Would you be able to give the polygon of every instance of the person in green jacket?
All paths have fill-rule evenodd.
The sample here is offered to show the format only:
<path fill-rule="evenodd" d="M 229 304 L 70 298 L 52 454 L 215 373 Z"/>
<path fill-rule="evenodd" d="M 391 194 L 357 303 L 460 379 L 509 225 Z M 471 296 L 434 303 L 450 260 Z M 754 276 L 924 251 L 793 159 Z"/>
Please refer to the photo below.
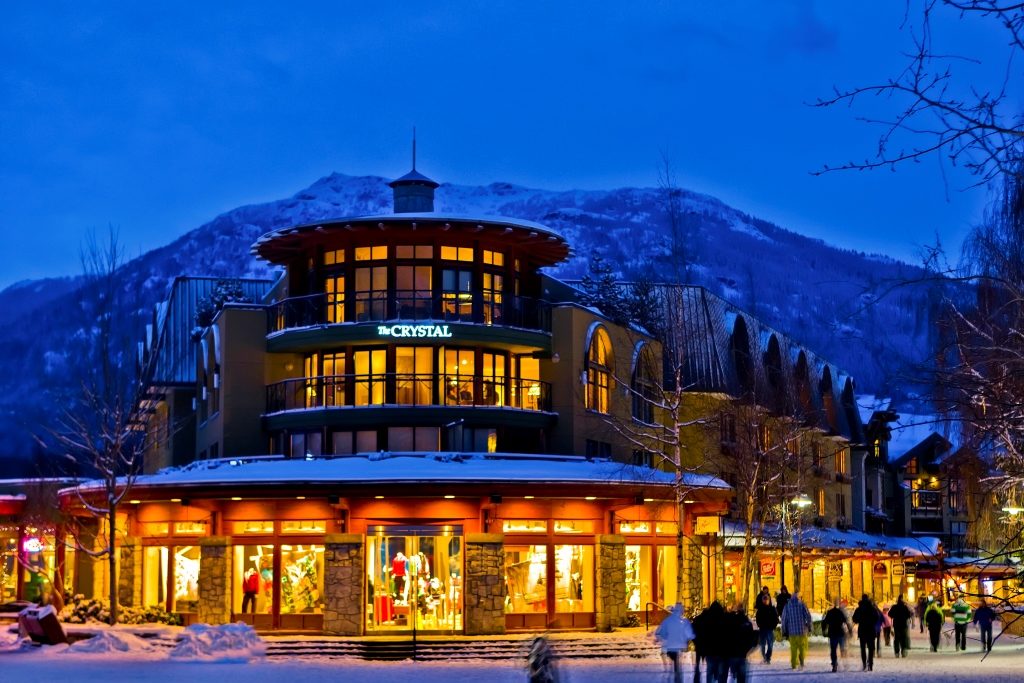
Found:
<path fill-rule="evenodd" d="M 925 611 L 924 616 L 924 621 L 928 629 L 930 638 L 931 648 L 932 652 L 937 652 L 941 635 L 941 629 L 945 619 L 942 609 L 936 601 L 930 598 L 928 606 Z"/>
<path fill-rule="evenodd" d="M 954 623 L 955 639 L 955 648 L 961 650 L 966 650 L 966 638 L 967 628 L 971 621 L 972 617 L 972 611 L 970 605 L 960 596 L 954 603 L 952 607 L 952 618 Z"/>

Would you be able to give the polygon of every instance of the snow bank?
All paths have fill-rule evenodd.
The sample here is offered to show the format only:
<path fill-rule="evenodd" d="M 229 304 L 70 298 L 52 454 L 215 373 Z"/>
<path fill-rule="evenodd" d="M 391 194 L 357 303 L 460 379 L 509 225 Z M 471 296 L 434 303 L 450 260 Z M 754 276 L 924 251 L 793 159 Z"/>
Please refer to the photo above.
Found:
<path fill-rule="evenodd" d="M 179 641 L 170 654 L 171 659 L 192 659 L 222 662 L 247 662 L 256 657 L 263 657 L 266 653 L 266 645 L 250 625 L 239 623 L 216 626 L 197 624 L 187 627 L 181 635 Z"/>
<path fill-rule="evenodd" d="M 67 652 L 85 654 L 132 653 L 153 651 L 153 645 L 142 638 L 130 633 L 103 631 L 90 638 L 74 642 L 67 648 Z"/>

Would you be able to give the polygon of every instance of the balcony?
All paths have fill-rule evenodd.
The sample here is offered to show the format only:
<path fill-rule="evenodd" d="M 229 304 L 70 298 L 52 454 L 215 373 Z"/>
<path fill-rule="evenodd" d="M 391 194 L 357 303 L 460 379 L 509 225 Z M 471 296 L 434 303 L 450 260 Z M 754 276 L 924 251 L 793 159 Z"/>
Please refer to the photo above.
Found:
<path fill-rule="evenodd" d="M 551 331 L 551 307 L 546 301 L 525 297 L 509 297 L 494 293 L 446 292 L 435 294 L 428 291 L 398 291 L 391 297 L 390 292 L 378 291 L 353 292 L 348 300 L 333 294 L 319 294 L 290 298 L 268 306 L 267 335 L 293 329 L 317 326 L 390 321 L 411 322 L 459 323 L 513 327 L 545 332 Z"/>
<path fill-rule="evenodd" d="M 924 517 L 935 516 L 941 517 L 942 513 L 942 491 L 914 490 L 911 494 L 911 515 Z"/>
<path fill-rule="evenodd" d="M 499 378 L 477 375 L 451 375 L 384 373 L 369 375 L 335 375 L 297 378 L 285 380 L 266 387 L 266 414 L 283 412 L 330 408 L 348 409 L 386 406 L 511 408 L 525 411 L 550 412 L 550 383 L 535 380 Z"/>

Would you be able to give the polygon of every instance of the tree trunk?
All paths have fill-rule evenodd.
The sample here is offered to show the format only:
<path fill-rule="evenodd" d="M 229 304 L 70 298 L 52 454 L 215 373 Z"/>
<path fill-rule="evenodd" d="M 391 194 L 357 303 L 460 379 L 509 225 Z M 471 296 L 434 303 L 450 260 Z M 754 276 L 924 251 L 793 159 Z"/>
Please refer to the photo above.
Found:
<path fill-rule="evenodd" d="M 107 542 L 108 552 L 108 586 L 109 608 L 109 625 L 116 625 L 118 617 L 118 593 L 117 570 L 117 559 L 115 551 L 116 537 L 116 506 L 110 505 L 107 512 L 108 534 Z"/>
<path fill-rule="evenodd" d="M 677 515 L 676 554 L 677 573 L 676 590 L 676 603 L 684 603 L 684 570 L 686 566 L 684 555 L 684 506 L 683 473 L 681 462 L 677 455 L 675 483 L 675 492 Z M 686 603 L 691 602 L 686 599 Z"/>

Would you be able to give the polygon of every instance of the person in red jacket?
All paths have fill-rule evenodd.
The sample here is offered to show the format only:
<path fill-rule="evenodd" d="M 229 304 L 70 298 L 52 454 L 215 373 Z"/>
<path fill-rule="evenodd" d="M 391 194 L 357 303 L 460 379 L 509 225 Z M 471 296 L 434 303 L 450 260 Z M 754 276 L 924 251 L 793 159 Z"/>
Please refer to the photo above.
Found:
<path fill-rule="evenodd" d="M 245 574 L 242 584 L 243 596 L 241 612 L 245 613 L 251 604 L 251 613 L 255 613 L 257 596 L 260 585 L 260 576 L 254 568 L 250 568 Z"/>

